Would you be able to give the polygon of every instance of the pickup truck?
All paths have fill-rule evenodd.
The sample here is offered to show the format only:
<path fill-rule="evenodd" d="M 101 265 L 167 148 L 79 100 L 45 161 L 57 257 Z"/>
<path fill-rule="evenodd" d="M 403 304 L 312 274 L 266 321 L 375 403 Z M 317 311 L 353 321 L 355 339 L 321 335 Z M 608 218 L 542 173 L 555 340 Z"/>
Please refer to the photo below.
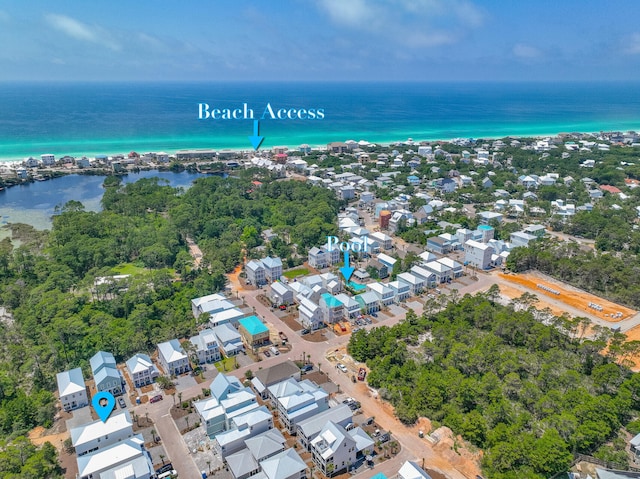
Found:
<path fill-rule="evenodd" d="M 366 368 L 359 368 L 357 379 L 360 381 L 364 381 L 366 377 L 367 373 L 365 369 Z"/>
<path fill-rule="evenodd" d="M 288 340 L 287 336 L 284 332 L 280 331 L 278 334 L 280 338 L 282 341 L 286 341 Z"/>

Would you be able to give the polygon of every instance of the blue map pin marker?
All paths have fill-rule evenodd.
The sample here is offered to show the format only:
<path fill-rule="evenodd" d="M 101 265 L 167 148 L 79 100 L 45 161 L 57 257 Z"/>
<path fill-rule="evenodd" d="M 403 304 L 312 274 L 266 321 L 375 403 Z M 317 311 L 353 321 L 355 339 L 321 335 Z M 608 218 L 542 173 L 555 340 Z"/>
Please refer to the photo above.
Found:
<path fill-rule="evenodd" d="M 93 396 L 92 401 L 92 405 L 100 419 L 105 423 L 113 410 L 115 406 L 115 397 L 110 393 L 106 391 L 101 392 Z M 106 406 L 100 403 L 106 400 Z"/>

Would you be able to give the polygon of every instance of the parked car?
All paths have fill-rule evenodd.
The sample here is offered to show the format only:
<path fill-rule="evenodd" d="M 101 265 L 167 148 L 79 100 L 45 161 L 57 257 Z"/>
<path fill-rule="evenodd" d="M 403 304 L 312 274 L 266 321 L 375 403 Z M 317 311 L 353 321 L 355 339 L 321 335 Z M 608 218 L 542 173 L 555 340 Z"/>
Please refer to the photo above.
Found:
<path fill-rule="evenodd" d="M 161 467 L 156 470 L 156 474 L 160 474 L 173 470 L 173 467 L 171 463 L 166 463 L 168 464 L 165 464 Z"/>
<path fill-rule="evenodd" d="M 301 372 L 308 372 L 312 370 L 313 370 L 313 364 L 309 363 L 304 365 L 301 368 Z"/>
<path fill-rule="evenodd" d="M 390 434 L 388 433 L 383 433 L 379 438 L 379 442 L 382 443 L 388 442 L 390 439 Z"/>
<path fill-rule="evenodd" d="M 155 403 L 160 401 L 163 400 L 163 396 L 161 395 L 155 395 L 157 396 L 153 396 L 150 400 L 150 403 Z"/>
<path fill-rule="evenodd" d="M 338 363 L 336 366 L 336 368 L 340 370 L 341 372 L 345 373 L 349 372 L 348 371 L 345 365 L 341 363 Z"/>
<path fill-rule="evenodd" d="M 270 357 L 271 355 L 271 353 L 267 350 L 263 351 L 263 352 L 265 356 L 266 357 Z"/>
<path fill-rule="evenodd" d="M 302 330 L 301 331 L 301 335 L 306 335 L 310 333 L 310 330 L 308 329 L 304 329 Z"/>
<path fill-rule="evenodd" d="M 287 309 L 287 306 L 285 305 L 280 305 L 279 308 L 280 310 L 284 310 L 283 311 Z"/>
<path fill-rule="evenodd" d="M 375 318 L 379 317 L 378 316 L 376 312 L 372 312 L 371 315 L 372 316 Z"/>
<path fill-rule="evenodd" d="M 118 403 L 120 407 L 121 408 L 123 409 L 127 407 L 126 403 L 123 397 L 118 397 Z"/>

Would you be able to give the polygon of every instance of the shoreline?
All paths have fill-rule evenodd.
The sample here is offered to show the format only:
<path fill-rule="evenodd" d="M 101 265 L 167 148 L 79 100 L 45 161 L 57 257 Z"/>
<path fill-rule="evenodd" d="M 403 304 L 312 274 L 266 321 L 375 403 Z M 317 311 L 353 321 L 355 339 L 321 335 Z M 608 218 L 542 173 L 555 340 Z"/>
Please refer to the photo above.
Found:
<path fill-rule="evenodd" d="M 216 148 L 204 146 L 198 146 L 187 148 L 162 148 L 145 150 L 136 148 L 132 140 L 132 147 L 126 148 L 128 152 L 88 151 L 68 152 L 58 153 L 52 152 L 55 148 L 30 153 L 27 157 L 17 158 L 13 156 L 0 156 L 0 165 L 15 166 L 21 165 L 24 160 L 31 157 L 36 158 L 43 154 L 53 154 L 58 158 L 69 156 L 76 158 L 94 158 L 98 156 L 111 156 L 122 155 L 126 156 L 132 151 L 137 151 L 142 154 L 150 152 L 157 153 L 161 152 L 172 155 L 185 150 L 212 150 L 218 152 L 227 152 L 240 155 L 251 154 L 258 156 L 262 153 L 267 152 L 278 146 L 283 146 L 292 151 L 297 151 L 303 143 L 295 145 L 284 143 L 280 143 L 265 147 L 255 151 L 247 144 L 246 148 L 234 146 Z M 370 141 L 364 138 L 351 137 L 340 140 L 330 140 L 343 142 L 352 140 L 357 142 L 365 141 L 372 145 L 382 147 L 389 147 L 399 144 L 406 144 L 411 137 L 414 145 L 418 146 L 423 142 L 432 144 L 437 143 L 450 143 L 458 138 L 467 139 L 472 138 L 476 140 L 520 139 L 525 138 L 538 139 L 550 137 L 556 137 L 562 134 L 576 134 L 596 136 L 603 133 L 634 131 L 640 130 L 640 123 L 637 128 L 611 129 L 601 129 L 597 131 L 582 131 L 566 129 L 552 133 L 547 132 L 535 133 L 526 133 L 518 134 L 515 128 L 514 133 L 503 135 L 484 135 L 428 139 L 412 137 L 410 132 L 404 139 L 385 139 L 381 141 Z M 313 151 L 324 150 L 329 142 L 322 144 L 307 144 Z"/>

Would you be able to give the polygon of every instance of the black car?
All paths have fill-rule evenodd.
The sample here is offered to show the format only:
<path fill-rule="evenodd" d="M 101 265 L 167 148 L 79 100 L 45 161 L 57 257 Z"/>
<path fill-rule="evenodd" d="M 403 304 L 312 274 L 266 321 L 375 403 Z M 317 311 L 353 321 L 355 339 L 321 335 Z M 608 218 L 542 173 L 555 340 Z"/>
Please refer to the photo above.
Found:
<path fill-rule="evenodd" d="M 172 464 L 170 463 L 168 463 L 164 465 L 156 470 L 157 475 L 158 474 L 161 474 L 172 470 L 173 468 Z"/>
<path fill-rule="evenodd" d="M 309 364 L 311 363 L 307 364 L 306 364 L 301 367 L 301 372 L 307 372 L 312 370 L 313 368 L 313 364 Z"/>
<path fill-rule="evenodd" d="M 305 335 L 310 333 L 310 330 L 308 329 L 304 329 L 301 331 L 301 335 Z"/>
<path fill-rule="evenodd" d="M 120 407 L 121 408 L 125 408 L 127 407 L 125 402 L 124 398 L 120 397 L 118 397 L 118 403 Z"/>
<path fill-rule="evenodd" d="M 381 435 L 379 439 L 379 442 L 382 443 L 388 442 L 390 439 L 390 435 L 389 433 L 385 433 Z"/>

